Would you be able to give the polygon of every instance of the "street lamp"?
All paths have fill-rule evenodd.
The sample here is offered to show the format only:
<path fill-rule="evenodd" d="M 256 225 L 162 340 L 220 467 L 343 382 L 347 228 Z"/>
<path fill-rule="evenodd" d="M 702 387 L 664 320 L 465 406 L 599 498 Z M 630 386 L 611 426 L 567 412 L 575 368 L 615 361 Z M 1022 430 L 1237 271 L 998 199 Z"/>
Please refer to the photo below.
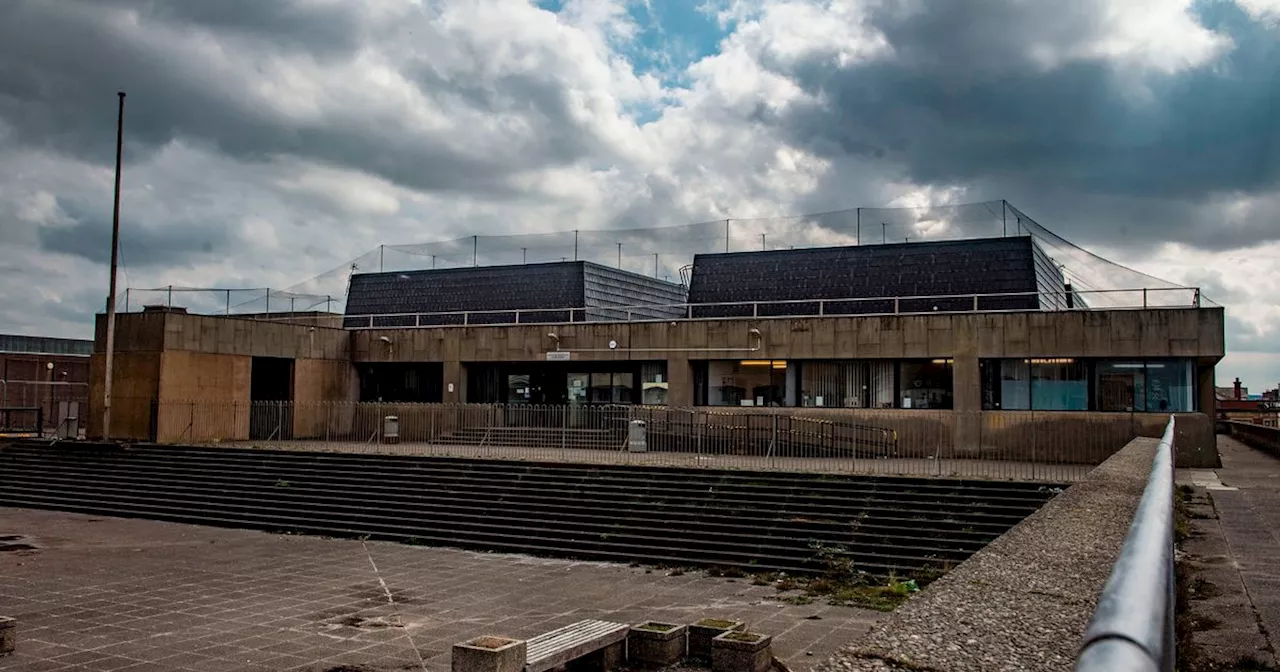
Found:
<path fill-rule="evenodd" d="M 53 395 L 54 387 L 53 383 L 55 366 L 53 362 L 47 362 L 46 367 L 48 374 L 49 391 L 48 396 L 48 405 L 50 417 L 54 414 L 54 405 Z"/>

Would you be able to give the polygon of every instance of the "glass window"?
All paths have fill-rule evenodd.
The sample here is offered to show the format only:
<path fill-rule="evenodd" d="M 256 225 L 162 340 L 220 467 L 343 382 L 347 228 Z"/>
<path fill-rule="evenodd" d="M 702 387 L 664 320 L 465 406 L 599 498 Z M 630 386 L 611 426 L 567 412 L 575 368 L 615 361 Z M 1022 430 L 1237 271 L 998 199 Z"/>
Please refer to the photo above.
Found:
<path fill-rule="evenodd" d="M 900 404 L 901 408 L 920 409 L 951 409 L 953 405 L 953 382 L 952 359 L 936 359 L 934 360 L 904 361 L 900 363 Z"/>
<path fill-rule="evenodd" d="M 800 406 L 812 407 L 862 408 L 866 406 L 866 400 L 869 389 L 869 365 L 865 362 L 814 361 L 801 363 L 800 386 Z"/>
<path fill-rule="evenodd" d="M 641 369 L 641 403 L 647 405 L 666 405 L 667 401 L 669 384 L 666 375 L 666 362 L 653 362 L 642 364 Z"/>
<path fill-rule="evenodd" d="M 869 363 L 870 393 L 870 407 L 875 408 L 893 408 L 895 404 L 896 393 L 894 376 L 895 372 L 896 362 L 889 360 L 876 360 Z"/>
<path fill-rule="evenodd" d="M 1007 410 L 1026 410 L 1031 408 L 1031 373 L 1029 361 L 1024 359 L 1007 359 L 1000 362 L 1000 404 L 999 408 Z"/>
<path fill-rule="evenodd" d="M 1191 360 L 1160 360 L 1146 362 L 1146 407 L 1148 411 L 1159 412 L 1189 412 L 1194 410 L 1193 366 Z"/>
<path fill-rule="evenodd" d="M 506 399 L 507 403 L 529 403 L 532 395 L 532 391 L 530 381 L 530 375 L 507 375 L 507 395 Z"/>
<path fill-rule="evenodd" d="M 717 406 L 783 406 L 786 402 L 787 361 L 778 360 L 717 360 L 708 363 L 708 405 Z"/>
<path fill-rule="evenodd" d="M 628 404 L 632 403 L 632 395 L 634 383 L 634 374 L 629 372 L 612 373 L 611 395 L 610 400 L 613 403 Z"/>
<path fill-rule="evenodd" d="M 894 398 L 893 373 L 893 362 L 889 361 L 804 361 L 790 367 L 789 372 L 799 368 L 799 386 L 798 405 L 808 407 L 857 408 L 882 407 L 892 407 Z M 794 387 L 789 379 L 788 390 Z"/>
<path fill-rule="evenodd" d="M 1108 361 L 1098 363 L 1096 367 L 1096 409 L 1100 411 L 1118 412 L 1145 411 L 1146 387 L 1145 363 L 1138 361 Z"/>
<path fill-rule="evenodd" d="M 1046 358 L 1026 360 L 1031 375 L 1031 407 L 1036 410 L 1088 410 L 1088 373 L 1086 364 L 1071 358 Z"/>

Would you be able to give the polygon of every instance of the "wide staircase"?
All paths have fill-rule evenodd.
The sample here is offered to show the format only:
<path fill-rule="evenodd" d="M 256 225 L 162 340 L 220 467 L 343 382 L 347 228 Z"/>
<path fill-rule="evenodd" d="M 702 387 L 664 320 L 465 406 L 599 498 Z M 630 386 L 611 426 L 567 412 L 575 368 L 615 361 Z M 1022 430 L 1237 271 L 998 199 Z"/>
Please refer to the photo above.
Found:
<path fill-rule="evenodd" d="M 667 565 L 736 568 L 747 571 L 819 572 L 835 561 L 875 575 L 910 575 L 948 568 L 971 555 L 1042 505 L 1058 488 L 1041 484 L 562 464 L 247 449 L 28 443 L 0 446 L 0 505 L 297 533 L 376 538 L 419 544 L 562 557 Z"/>

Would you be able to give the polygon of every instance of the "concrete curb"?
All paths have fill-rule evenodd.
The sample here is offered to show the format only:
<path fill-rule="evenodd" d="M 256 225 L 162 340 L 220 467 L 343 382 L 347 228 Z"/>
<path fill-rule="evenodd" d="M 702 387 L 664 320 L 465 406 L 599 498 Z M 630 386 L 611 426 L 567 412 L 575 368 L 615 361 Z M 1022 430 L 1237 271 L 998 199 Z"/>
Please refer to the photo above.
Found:
<path fill-rule="evenodd" d="M 894 612 L 863 640 L 814 669 L 818 672 L 923 669 L 948 672 L 1006 670 L 1072 670 L 1081 639 L 1126 533 L 1144 487 L 1158 440 L 1139 437 L 1046 505 Z"/>

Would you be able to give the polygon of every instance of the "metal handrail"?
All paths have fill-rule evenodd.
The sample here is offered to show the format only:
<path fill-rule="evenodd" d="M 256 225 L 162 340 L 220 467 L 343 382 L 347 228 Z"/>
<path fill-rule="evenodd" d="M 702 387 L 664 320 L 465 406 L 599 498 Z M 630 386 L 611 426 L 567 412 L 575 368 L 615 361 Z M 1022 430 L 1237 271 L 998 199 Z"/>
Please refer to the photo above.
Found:
<path fill-rule="evenodd" d="M 370 314 L 348 314 L 343 317 L 344 321 L 359 320 L 361 324 L 346 327 L 352 329 L 375 329 L 375 320 L 413 320 L 412 325 L 394 325 L 398 327 L 484 326 L 505 324 L 538 323 L 520 319 L 521 314 L 532 316 L 567 312 L 571 323 L 575 314 L 591 312 L 626 316 L 603 321 L 662 321 L 674 319 L 694 319 L 694 310 L 721 307 L 751 308 L 751 317 L 794 317 L 794 315 L 761 315 L 760 306 L 816 305 L 819 316 L 828 314 L 825 306 L 832 304 L 871 303 L 893 303 L 892 311 L 856 314 L 860 316 L 903 314 L 994 312 L 1026 312 L 1026 308 L 1010 309 L 984 309 L 979 306 L 980 299 L 1040 297 L 1084 297 L 1103 294 L 1142 294 L 1141 307 L 1135 304 L 1132 308 L 1201 307 L 1203 296 L 1198 288 L 1165 288 L 1151 289 L 1126 289 L 1061 292 L 1047 291 L 884 297 L 858 297 L 823 299 L 798 299 L 763 301 L 691 303 L 660 303 L 620 306 L 490 309 L 482 310 Z M 939 301 L 953 301 L 966 300 L 964 309 L 903 311 L 902 302 Z M 1189 292 L 1189 299 L 1183 304 L 1153 305 L 1148 295 L 1159 292 Z M 473 316 L 514 315 L 511 322 L 495 323 L 472 320 Z M 423 318 L 450 317 L 462 319 L 458 324 L 423 324 Z M 1082 311 L 1093 310 L 1087 306 L 1043 310 Z M 653 311 L 668 310 L 673 315 L 653 316 Z M 1108 306 L 1100 309 L 1117 309 L 1121 307 Z M 845 313 L 831 313 L 833 317 Z M 745 316 L 726 316 L 736 318 Z"/>
<path fill-rule="evenodd" d="M 1118 558 L 1104 588 L 1084 638 L 1075 669 L 1079 672 L 1103 672 L 1173 671 L 1175 662 L 1174 621 L 1174 469 L 1173 464 L 1174 420 L 1171 416 L 1156 452 L 1146 486 Z"/>

